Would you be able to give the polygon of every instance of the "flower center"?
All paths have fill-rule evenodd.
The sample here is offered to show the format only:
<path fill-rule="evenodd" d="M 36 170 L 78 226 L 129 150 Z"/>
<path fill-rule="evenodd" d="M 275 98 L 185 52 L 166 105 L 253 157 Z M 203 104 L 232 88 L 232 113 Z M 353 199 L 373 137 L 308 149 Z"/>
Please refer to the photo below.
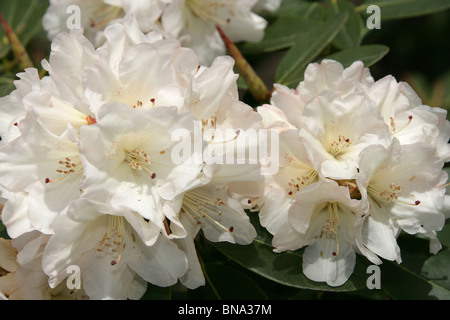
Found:
<path fill-rule="evenodd" d="M 350 147 L 352 143 L 349 139 L 342 135 L 338 135 L 338 138 L 334 140 L 331 142 L 327 151 L 333 156 L 336 158 L 344 153 Z"/>
<path fill-rule="evenodd" d="M 219 198 L 214 198 L 203 195 L 198 192 L 187 191 L 184 196 L 182 206 L 181 213 L 188 212 L 197 224 L 201 224 L 202 220 L 207 220 L 216 226 L 222 229 L 227 232 L 233 232 L 234 228 L 233 226 L 227 227 L 225 226 L 217 220 L 222 214 L 222 211 L 220 210 L 220 206 L 225 206 L 225 203 Z"/>
<path fill-rule="evenodd" d="M 326 222 L 322 227 L 323 231 L 328 235 L 333 235 L 335 236 L 336 244 L 336 251 L 332 252 L 333 256 L 338 256 L 339 254 L 339 244 L 338 240 L 339 224 L 340 224 L 338 210 L 338 204 L 335 202 L 331 202 L 327 204 L 327 217 Z"/>
<path fill-rule="evenodd" d="M 103 254 L 108 253 L 115 257 L 111 262 L 113 266 L 120 262 L 122 255 L 122 251 L 124 247 L 125 249 L 124 234 L 125 230 L 124 219 L 123 217 L 110 215 L 108 219 L 108 227 L 107 231 L 103 237 L 99 242 L 95 250 L 96 254 Z"/>
<path fill-rule="evenodd" d="M 72 158 L 67 157 L 62 160 L 58 161 L 58 165 L 55 171 L 56 171 L 59 177 L 58 177 L 54 179 L 47 178 L 45 179 L 45 183 L 53 183 L 58 182 L 70 176 L 74 176 L 78 175 L 82 173 L 83 169 L 81 162 L 81 161 L 78 155 L 71 157 Z"/>
<path fill-rule="evenodd" d="M 135 150 L 131 152 L 129 151 L 125 151 L 126 156 L 125 161 L 127 161 L 130 168 L 134 170 L 138 170 L 142 171 L 143 170 L 150 174 L 151 179 L 155 179 L 157 174 L 150 170 L 149 166 L 150 168 L 151 163 L 146 152 L 142 150 L 135 149 Z"/>
<path fill-rule="evenodd" d="M 220 7 L 235 5 L 233 1 L 225 0 L 208 1 L 202 0 L 187 0 L 186 3 L 187 6 L 194 15 L 203 20 L 207 22 L 211 21 L 218 25 L 223 26 L 229 24 L 230 18 L 224 21 L 217 17 L 215 13 Z"/>
<path fill-rule="evenodd" d="M 296 157 L 287 153 L 283 155 L 283 157 L 285 162 L 291 167 L 297 169 L 298 173 L 297 177 L 292 177 L 288 182 L 288 187 L 286 188 L 287 194 L 294 197 L 296 192 L 300 191 L 300 189 L 316 181 L 318 176 L 318 172 L 300 160 Z"/>
<path fill-rule="evenodd" d="M 287 192 L 289 196 L 294 196 L 296 192 L 300 191 L 300 189 L 312 183 L 316 180 L 317 176 L 317 171 L 311 169 L 304 175 L 300 175 L 294 178 L 291 178 L 288 184 Z"/>
<path fill-rule="evenodd" d="M 390 203 L 397 202 L 408 205 L 415 206 L 419 205 L 421 201 L 417 200 L 413 202 L 406 202 L 399 199 L 398 193 L 402 191 L 402 186 L 391 183 L 388 188 L 377 185 L 372 183 L 367 188 L 368 194 L 372 200 L 376 203 L 379 208 L 382 208 L 382 203 Z"/>
<path fill-rule="evenodd" d="M 347 187 L 349 190 L 351 200 L 352 199 L 361 200 L 361 194 L 358 186 L 356 182 L 356 179 L 349 179 L 347 180 L 333 180 L 335 181 L 341 186 Z"/>

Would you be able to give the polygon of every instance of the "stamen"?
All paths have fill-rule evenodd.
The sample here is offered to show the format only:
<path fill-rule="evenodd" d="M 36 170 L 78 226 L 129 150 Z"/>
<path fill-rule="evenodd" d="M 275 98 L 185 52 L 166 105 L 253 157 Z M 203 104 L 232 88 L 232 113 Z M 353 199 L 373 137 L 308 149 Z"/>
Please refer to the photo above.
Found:
<path fill-rule="evenodd" d="M 326 224 L 322 226 L 323 230 L 329 235 L 333 234 L 335 235 L 336 247 L 336 251 L 332 253 L 336 257 L 339 253 L 339 243 L 338 236 L 339 228 L 340 220 L 339 222 L 338 204 L 335 202 L 331 203 L 328 203 L 327 208 L 328 213 L 328 217 L 326 220 Z"/>
<path fill-rule="evenodd" d="M 407 123 L 401 128 L 397 130 L 396 131 L 395 126 L 393 118 L 391 116 L 391 125 L 393 129 L 393 134 L 397 134 L 398 133 L 407 127 L 412 122 L 413 116 L 411 115 L 409 115 L 408 118 L 409 119 Z"/>
<path fill-rule="evenodd" d="M 211 140 L 212 141 L 208 141 L 209 144 L 215 144 L 224 143 L 228 143 L 234 141 L 239 137 L 240 131 L 239 129 L 235 131 L 235 136 L 233 138 L 226 140 L 218 141 L 214 141 L 214 135 Z M 213 125 L 213 123 L 210 124 Z"/>
<path fill-rule="evenodd" d="M 392 183 L 389 185 L 389 189 L 383 189 L 375 185 L 371 184 L 367 187 L 368 193 L 373 201 L 377 204 L 379 208 L 382 208 L 381 203 L 384 202 L 388 203 L 392 202 L 396 202 L 411 206 L 417 206 L 421 203 L 418 199 L 413 202 L 410 202 L 399 200 L 398 192 L 400 192 L 404 189 L 400 185 L 396 185 Z"/>
<path fill-rule="evenodd" d="M 329 153 L 335 157 L 337 157 L 348 149 L 352 143 L 351 143 L 350 139 L 349 139 L 342 135 L 338 135 L 338 139 L 331 142 L 328 152 Z"/>
<path fill-rule="evenodd" d="M 85 118 L 89 126 L 90 125 L 95 124 L 97 123 L 96 119 L 90 116 L 88 116 Z"/>
<path fill-rule="evenodd" d="M 141 150 L 136 149 L 132 152 L 130 152 L 125 150 L 126 157 L 125 159 L 128 163 L 129 167 L 133 169 L 134 170 L 144 170 L 150 174 L 151 179 L 155 179 L 156 177 L 156 173 L 150 170 L 149 167 L 151 163 L 146 152 L 143 150 Z"/>
<path fill-rule="evenodd" d="M 63 160 L 58 161 L 59 167 L 58 166 L 56 170 L 57 174 L 62 174 L 64 175 L 60 177 L 55 179 L 50 179 L 49 177 L 45 178 L 45 182 L 46 184 L 51 183 L 55 183 L 60 181 L 68 177 L 69 176 L 77 175 L 82 173 L 82 168 L 81 161 L 79 157 L 80 156 L 75 156 L 74 160 L 71 159 L 67 157 Z"/>
<path fill-rule="evenodd" d="M 195 15 L 199 18 L 205 21 L 211 21 L 215 23 L 222 26 L 230 23 L 230 19 L 222 20 L 217 17 L 215 12 L 218 8 L 228 4 L 227 1 L 207 1 L 191 0 L 187 0 L 186 3 L 187 6 L 192 12 Z"/>
<path fill-rule="evenodd" d="M 124 233 L 125 231 L 124 218 L 120 216 L 116 216 L 110 215 L 108 219 L 108 228 L 101 241 L 97 245 L 95 252 L 99 254 L 104 254 L 108 252 L 114 256 L 118 251 L 117 257 L 111 261 L 111 265 L 113 266 L 119 263 L 121 259 L 122 255 L 122 249 L 125 248 L 125 244 L 123 240 Z"/>
<path fill-rule="evenodd" d="M 214 216 L 221 217 L 222 212 L 218 207 L 226 204 L 219 198 L 210 198 L 201 194 L 197 192 L 187 192 L 183 198 L 182 211 L 189 212 L 194 220 L 201 219 L 206 219 L 223 230 L 227 232 L 233 232 L 234 228 L 232 226 L 228 228 L 215 219 Z M 199 221 L 196 223 L 200 223 Z"/>
<path fill-rule="evenodd" d="M 300 191 L 300 189 L 314 182 L 318 174 L 315 170 L 308 167 L 309 169 L 305 175 L 298 176 L 294 178 L 293 178 L 288 182 L 288 186 L 287 191 L 288 191 L 288 195 L 292 195 L 299 191 Z"/>

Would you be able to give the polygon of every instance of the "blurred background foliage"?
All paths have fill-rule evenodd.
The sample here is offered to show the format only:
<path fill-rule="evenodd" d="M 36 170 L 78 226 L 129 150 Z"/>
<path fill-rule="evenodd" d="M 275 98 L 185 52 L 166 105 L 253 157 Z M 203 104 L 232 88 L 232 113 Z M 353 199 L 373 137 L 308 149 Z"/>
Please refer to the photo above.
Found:
<path fill-rule="evenodd" d="M 406 81 L 415 89 L 425 104 L 450 110 L 450 0 L 382 0 L 360 1 L 338 0 L 315 1 L 297 0 L 284 0 L 279 10 L 267 17 L 269 23 L 264 40 L 257 44 L 246 43 L 238 44 L 241 51 L 270 89 L 275 81 L 295 88 L 303 76 L 303 72 L 308 63 L 326 58 L 335 58 L 347 66 L 353 61 L 360 59 L 365 62 L 376 80 L 391 73 L 399 81 Z M 150 285 L 143 299 L 360 299 L 450 299 L 450 227 L 448 222 L 438 236 L 443 245 L 441 252 L 434 256 L 428 253 L 428 240 L 415 236 L 401 234 L 398 241 L 402 252 L 402 264 L 385 261 L 381 266 L 381 290 L 369 290 L 366 285 L 368 261 L 358 256 L 356 269 L 347 283 L 335 289 L 309 280 L 301 272 L 302 250 L 277 254 L 272 252 L 271 235 L 260 226 L 256 213 L 248 213 L 258 232 L 258 236 L 250 246 L 240 246 L 223 243 L 210 243 L 200 235 L 196 244 L 207 282 L 205 286 L 195 290 L 187 290 L 181 286 L 161 288 Z M 40 60 L 48 58 L 51 46 L 41 25 L 41 18 L 48 5 L 48 0 L 1 0 L 0 11 L 11 26 L 28 53 L 35 67 L 42 71 Z M 13 81 L 22 70 L 3 30 L 0 30 L 0 97 L 9 94 L 14 88 Z M 381 29 L 368 30 L 366 26 L 366 7 L 372 3 L 381 7 Z M 247 86 L 240 78 L 239 83 L 242 100 L 254 106 L 260 105 L 247 91 Z M 0 222 L 0 236 L 8 238 L 5 228 Z"/>

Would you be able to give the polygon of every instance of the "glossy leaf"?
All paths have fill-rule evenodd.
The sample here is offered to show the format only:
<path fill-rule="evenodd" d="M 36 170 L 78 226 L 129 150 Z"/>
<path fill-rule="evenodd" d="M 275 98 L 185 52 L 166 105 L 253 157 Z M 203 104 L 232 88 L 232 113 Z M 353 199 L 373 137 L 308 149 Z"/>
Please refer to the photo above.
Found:
<path fill-rule="evenodd" d="M 256 214 L 252 214 L 251 219 L 253 224 L 257 230 L 258 235 L 252 244 L 242 246 L 225 243 L 212 243 L 212 245 L 229 258 L 241 265 L 245 268 L 259 275 L 283 285 L 297 288 L 340 292 L 357 290 L 365 287 L 367 278 L 366 271 L 368 264 L 364 257 L 358 256 L 355 271 L 348 281 L 343 285 L 339 287 L 331 287 L 323 283 L 315 282 L 308 279 L 302 272 L 302 256 L 303 250 L 292 251 L 288 251 L 281 253 L 275 253 L 271 244 L 272 237 L 259 223 Z"/>
<path fill-rule="evenodd" d="M 266 295 L 253 280 L 243 274 L 235 269 L 220 263 L 209 263 L 204 265 L 204 273 L 207 280 L 219 300 L 245 300 L 249 299 L 256 300 L 264 300 L 268 299 Z"/>
<path fill-rule="evenodd" d="M 429 253 L 429 244 L 427 239 L 422 239 L 411 236 L 402 236 L 397 240 L 401 249 L 402 263 L 398 264 L 394 262 L 386 262 L 381 267 L 381 285 L 383 289 L 387 291 L 392 298 L 397 299 L 450 299 L 450 270 L 449 266 L 450 260 L 450 249 L 445 247 L 435 255 Z"/>

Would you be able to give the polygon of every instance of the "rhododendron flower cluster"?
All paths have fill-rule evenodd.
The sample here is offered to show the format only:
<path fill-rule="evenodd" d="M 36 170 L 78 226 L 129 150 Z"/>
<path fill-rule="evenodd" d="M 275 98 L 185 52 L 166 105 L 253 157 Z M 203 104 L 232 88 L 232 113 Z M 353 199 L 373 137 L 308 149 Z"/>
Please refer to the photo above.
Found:
<path fill-rule="evenodd" d="M 344 285 L 354 272 L 357 254 L 378 266 L 384 260 L 402 264 L 402 251 L 397 241 L 401 233 L 429 238 L 429 251 L 434 255 L 443 248 L 436 235 L 444 226 L 450 204 L 446 191 L 448 176 L 443 167 L 450 159 L 450 126 L 445 109 L 425 105 L 411 87 L 389 75 L 376 81 L 360 60 L 346 67 L 330 58 L 307 65 L 303 79 L 295 89 L 275 82 L 272 92 L 265 92 L 253 108 L 240 100 L 234 61 L 252 93 L 258 79 L 232 42 L 262 40 L 267 22 L 261 16 L 278 8 L 281 0 L 94 0 L 52 0 L 42 22 L 52 42 L 49 58 L 42 61 L 43 73 L 31 67 L 18 74 L 14 91 L 0 99 L 0 189 L 1 221 L 11 239 L 0 239 L 0 299 L 141 299 L 151 285 L 168 288 L 180 283 L 187 290 L 206 285 L 205 266 L 197 252 L 199 238 L 212 242 L 229 242 L 239 252 L 240 245 L 250 245 L 264 231 L 264 246 L 272 240 L 272 256 L 286 251 L 302 249 L 302 271 L 308 279 L 334 287 Z M 64 32 L 70 7 L 80 9 L 79 27 Z M 73 289 L 68 283 L 72 266 L 79 270 L 82 286 Z M 237 59 L 225 55 L 224 37 L 228 49 Z M 249 214 L 260 220 L 257 229 Z"/>
<path fill-rule="evenodd" d="M 218 57 L 209 68 L 199 66 L 198 58 L 191 49 L 181 47 L 177 40 L 163 39 L 159 33 L 143 34 L 134 18 L 126 17 L 123 24 L 110 25 L 105 31 L 106 41 L 98 50 L 77 29 L 59 34 L 53 42 L 49 61 L 42 62 L 49 75 L 40 79 L 35 69 L 27 69 L 15 83 L 17 90 L 2 99 L 2 118 L 5 123 L 1 131 L 0 169 L 2 196 L 5 200 L 2 218 L 19 256 L 17 269 L 34 267 L 33 274 L 46 281 L 28 281 L 29 286 L 40 282 L 43 287 L 27 291 L 34 298 L 46 297 L 49 290 L 63 284 L 68 275 L 67 268 L 72 265 L 80 267 L 85 296 L 94 299 L 138 299 L 145 293 L 147 282 L 160 286 L 170 286 L 180 281 L 189 288 L 196 288 L 205 282 L 198 260 L 193 240 L 201 228 L 208 240 L 250 244 L 256 234 L 241 204 L 232 198 L 228 188 L 229 182 L 261 180 L 258 164 L 227 165 L 216 162 L 195 161 L 196 156 L 212 156 L 221 148 L 240 139 L 237 129 L 232 139 L 218 140 L 219 132 L 225 128 L 260 128 L 260 116 L 248 106 L 238 100 L 236 78 L 231 57 Z M 180 144 L 185 141 L 197 153 L 177 158 Z M 200 141 L 193 141 L 199 131 Z"/>
<path fill-rule="evenodd" d="M 50 5 L 43 19 L 43 25 L 51 40 L 60 32 L 68 28 L 67 22 L 70 14 L 80 14 L 78 24 L 84 29 L 86 37 L 96 44 L 101 44 L 104 40 L 103 30 L 110 24 L 122 20 L 125 15 L 135 15 L 142 32 L 159 31 L 167 37 L 178 39 L 182 45 L 193 49 L 199 57 L 201 64 L 209 65 L 216 56 L 225 54 L 225 47 L 219 34 L 216 29 L 216 25 L 220 25 L 233 41 L 246 41 L 257 42 L 262 39 L 267 21 L 258 14 L 262 14 L 275 11 L 280 5 L 281 0 L 147 0 L 141 1 L 131 0 L 51 0 Z M 76 15 L 73 19 L 69 19 L 71 24 L 76 24 Z M 76 6 L 74 10 L 69 10 L 72 6 Z"/>
<path fill-rule="evenodd" d="M 398 83 L 391 75 L 375 81 L 361 62 L 355 62 L 347 68 L 332 59 L 309 65 L 305 72 L 305 79 L 293 90 L 277 83 L 270 103 L 257 108 L 266 127 L 280 132 L 280 169 L 276 175 L 265 177 L 264 204 L 259 214 L 263 225 L 274 235 L 273 244 L 277 252 L 305 247 L 303 258 L 303 270 L 306 276 L 315 281 L 323 281 L 332 286 L 339 286 L 347 281 L 355 266 L 355 252 L 364 255 L 374 264 L 381 264 L 381 258 L 401 263 L 401 252 L 396 240 L 401 230 L 411 234 L 422 234 L 430 238 L 430 251 L 435 253 L 442 248 L 435 235 L 445 224 L 445 184 L 448 176 L 442 169 L 450 154 L 448 143 L 450 136 L 450 127 L 445 110 L 422 105 L 420 99 L 406 83 Z"/>

